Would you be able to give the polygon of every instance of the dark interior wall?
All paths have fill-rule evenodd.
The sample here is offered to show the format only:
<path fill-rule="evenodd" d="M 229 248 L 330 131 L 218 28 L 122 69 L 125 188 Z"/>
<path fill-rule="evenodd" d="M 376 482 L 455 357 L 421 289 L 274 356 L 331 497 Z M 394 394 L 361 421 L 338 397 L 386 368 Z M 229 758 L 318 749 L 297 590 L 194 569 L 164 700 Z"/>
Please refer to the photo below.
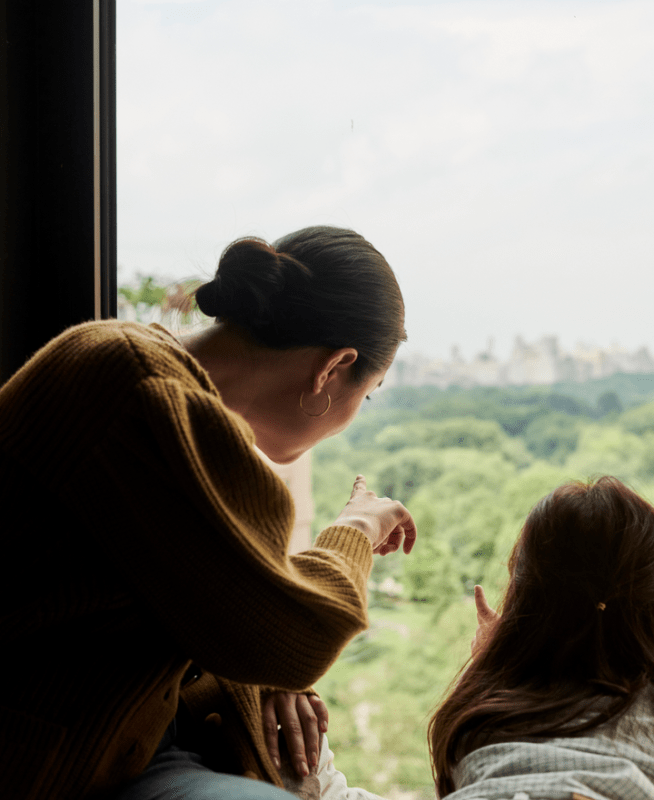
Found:
<path fill-rule="evenodd" d="M 116 316 L 115 150 L 115 0 L 6 0 L 0 4 L 0 218 L 0 381 L 4 381 L 39 347 L 68 326 L 91 318 Z M 94 45 L 99 41 L 100 131 L 100 179 L 97 183 L 94 153 Z M 100 262 L 96 265 L 96 189 L 99 193 L 99 221 Z M 98 7 L 99 37 L 94 37 L 94 6 Z"/>

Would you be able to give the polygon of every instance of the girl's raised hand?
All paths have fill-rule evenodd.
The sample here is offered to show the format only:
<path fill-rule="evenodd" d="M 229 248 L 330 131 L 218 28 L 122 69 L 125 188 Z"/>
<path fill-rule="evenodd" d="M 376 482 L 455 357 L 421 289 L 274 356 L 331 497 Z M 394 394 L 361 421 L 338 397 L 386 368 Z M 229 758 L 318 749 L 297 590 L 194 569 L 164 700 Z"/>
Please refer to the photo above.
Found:
<path fill-rule="evenodd" d="M 364 475 L 358 475 L 354 483 L 350 499 L 336 521 L 336 525 L 347 525 L 362 531 L 370 539 L 374 552 L 383 555 L 397 551 L 402 544 L 405 555 L 410 553 L 415 543 L 417 533 L 415 523 L 409 511 L 398 501 L 377 497 L 374 492 L 368 490 Z"/>
<path fill-rule="evenodd" d="M 483 588 L 479 585 L 474 586 L 474 593 L 477 615 L 478 626 L 474 637 L 471 646 L 472 655 L 474 656 L 487 641 L 491 635 L 500 616 L 496 611 L 489 606 Z"/>

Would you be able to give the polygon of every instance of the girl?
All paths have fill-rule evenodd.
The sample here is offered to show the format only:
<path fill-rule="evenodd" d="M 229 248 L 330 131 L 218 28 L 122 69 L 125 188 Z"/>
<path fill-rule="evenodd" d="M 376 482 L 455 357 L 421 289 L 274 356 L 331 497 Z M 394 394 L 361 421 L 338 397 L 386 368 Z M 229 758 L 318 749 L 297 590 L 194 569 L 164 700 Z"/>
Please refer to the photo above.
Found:
<path fill-rule="evenodd" d="M 607 476 L 589 484 L 576 482 L 561 486 L 537 504 L 528 517 L 509 561 L 510 578 L 499 616 L 487 606 L 481 587 L 476 588 L 479 627 L 473 645 L 473 660 L 430 722 L 429 735 L 437 790 L 440 798 L 487 800 L 588 797 L 637 800 L 654 797 L 654 717 L 651 682 L 654 677 L 654 508 L 616 479 Z"/>

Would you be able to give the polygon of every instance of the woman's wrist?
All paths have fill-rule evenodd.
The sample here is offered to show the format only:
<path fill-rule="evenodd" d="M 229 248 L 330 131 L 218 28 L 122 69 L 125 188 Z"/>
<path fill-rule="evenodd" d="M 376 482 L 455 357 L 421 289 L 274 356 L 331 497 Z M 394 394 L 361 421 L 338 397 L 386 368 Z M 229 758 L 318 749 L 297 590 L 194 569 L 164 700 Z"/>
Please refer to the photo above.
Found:
<path fill-rule="evenodd" d="M 333 524 L 334 527 L 348 527 L 357 529 L 367 537 L 374 549 L 375 543 L 375 533 L 374 528 L 370 521 L 364 517 L 356 515 L 349 516 L 340 516 Z"/>
<path fill-rule="evenodd" d="M 336 551 L 346 558 L 353 565 L 365 571 L 367 580 L 367 574 L 372 567 L 373 557 L 373 548 L 369 538 L 360 530 L 338 523 L 324 529 L 315 540 L 314 547 Z"/>

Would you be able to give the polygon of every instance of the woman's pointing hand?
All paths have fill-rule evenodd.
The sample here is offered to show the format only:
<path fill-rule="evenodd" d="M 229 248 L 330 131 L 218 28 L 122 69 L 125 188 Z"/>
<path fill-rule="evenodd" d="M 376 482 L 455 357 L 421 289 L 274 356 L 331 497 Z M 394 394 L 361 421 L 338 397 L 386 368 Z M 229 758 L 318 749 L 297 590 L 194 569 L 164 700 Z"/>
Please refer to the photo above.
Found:
<path fill-rule="evenodd" d="M 371 541 L 373 552 L 382 555 L 397 551 L 402 544 L 405 555 L 410 553 L 415 543 L 417 532 L 414 520 L 403 504 L 386 497 L 380 498 L 367 489 L 366 480 L 363 475 L 358 475 L 354 483 L 350 499 L 336 521 L 337 525 L 347 525 L 363 532 Z"/>

